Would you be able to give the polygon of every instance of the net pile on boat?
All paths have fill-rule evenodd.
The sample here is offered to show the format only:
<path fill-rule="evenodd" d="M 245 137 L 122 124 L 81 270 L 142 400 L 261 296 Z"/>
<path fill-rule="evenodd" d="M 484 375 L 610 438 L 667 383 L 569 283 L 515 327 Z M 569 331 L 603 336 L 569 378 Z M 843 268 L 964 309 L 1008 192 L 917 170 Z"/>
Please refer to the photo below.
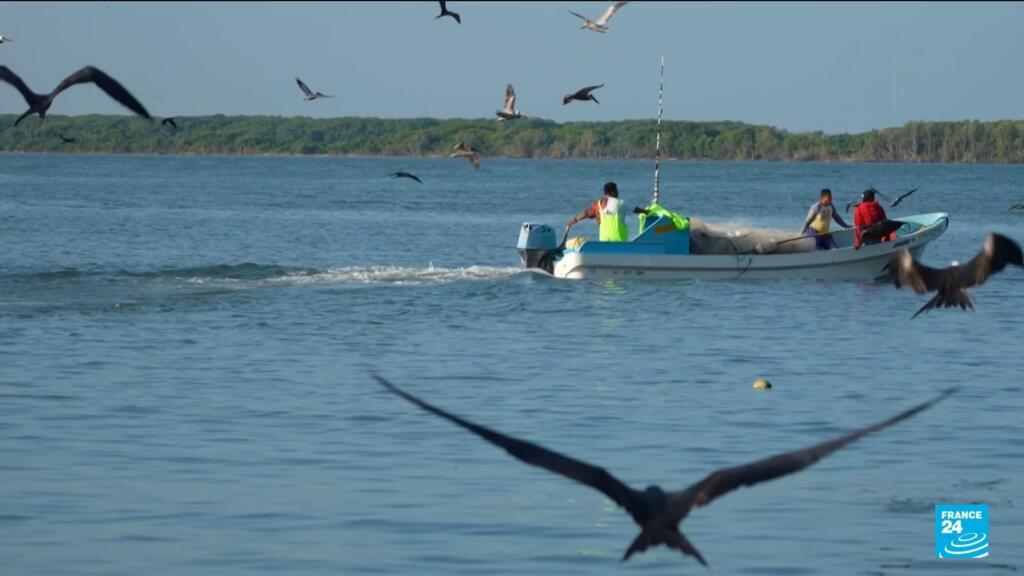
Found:
<path fill-rule="evenodd" d="M 712 224 L 697 218 L 690 218 L 690 250 L 692 254 L 717 255 L 752 254 L 777 254 L 813 251 L 815 246 L 812 238 L 777 244 L 781 241 L 801 236 L 798 230 L 753 227 L 745 224 L 737 223 Z"/>

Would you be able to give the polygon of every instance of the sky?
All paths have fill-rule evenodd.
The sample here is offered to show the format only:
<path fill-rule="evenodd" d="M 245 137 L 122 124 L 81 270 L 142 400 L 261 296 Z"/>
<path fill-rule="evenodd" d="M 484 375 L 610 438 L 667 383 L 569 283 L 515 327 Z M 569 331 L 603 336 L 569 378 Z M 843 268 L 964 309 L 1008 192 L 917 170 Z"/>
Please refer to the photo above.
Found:
<path fill-rule="evenodd" d="M 37 93 L 51 90 L 65 76 L 85 64 L 95 65 L 121 81 L 156 117 L 217 114 L 474 118 L 492 117 L 501 104 L 506 83 L 514 84 L 523 114 L 564 122 L 655 118 L 659 58 L 666 57 L 664 118 L 678 120 L 733 120 L 781 127 L 793 131 L 858 132 L 917 120 L 1024 119 L 1024 78 L 1019 60 L 1024 53 L 1024 3 L 680 3 L 635 1 L 618 12 L 604 35 L 582 30 L 570 9 L 596 19 L 609 2 L 453 2 L 448 7 L 462 15 L 462 26 L 448 18 L 436 20 L 437 2 L 251 3 L 0 2 L 0 34 L 14 39 L 0 46 L 0 62 L 15 70 Z M 125 113 L 95 88 L 78 86 L 61 96 L 51 110 L 52 114 Z M 562 96 L 585 85 L 605 83 L 595 94 L 601 103 L 561 103 Z M 13 87 L 1 86 L 0 113 L 20 113 L 27 107 Z M 305 103 L 293 79 L 298 75 L 315 89 L 338 97 Z"/>

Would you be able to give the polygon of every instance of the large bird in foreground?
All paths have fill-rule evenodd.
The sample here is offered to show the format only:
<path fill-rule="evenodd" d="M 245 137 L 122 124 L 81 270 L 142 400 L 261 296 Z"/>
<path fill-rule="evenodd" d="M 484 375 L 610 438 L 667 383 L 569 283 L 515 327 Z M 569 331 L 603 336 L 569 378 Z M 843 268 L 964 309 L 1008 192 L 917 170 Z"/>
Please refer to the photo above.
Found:
<path fill-rule="evenodd" d="M 295 78 L 296 82 L 304 94 L 304 100 L 311 101 L 320 98 L 333 98 L 333 95 L 324 94 L 318 91 L 314 92 L 297 76 Z"/>
<path fill-rule="evenodd" d="M 464 145 L 464 142 L 459 142 L 454 148 L 454 152 L 448 157 L 459 157 L 468 159 L 475 169 L 479 169 L 480 165 L 479 156 L 479 150 L 473 147 Z"/>
<path fill-rule="evenodd" d="M 461 24 L 461 19 L 459 14 L 455 12 L 449 11 L 446 7 L 446 0 L 439 0 L 441 12 L 435 19 L 441 18 L 445 16 L 449 16 L 455 20 L 459 24 Z"/>
<path fill-rule="evenodd" d="M 516 95 L 512 85 L 508 84 L 506 88 L 506 92 L 503 109 L 495 112 L 499 121 L 512 120 L 524 117 L 519 111 L 515 109 Z"/>
<path fill-rule="evenodd" d="M 563 106 L 574 100 L 581 101 L 592 101 L 598 104 L 600 104 L 598 100 L 592 94 L 593 91 L 604 86 L 604 84 L 599 85 L 588 86 L 563 97 Z"/>
<path fill-rule="evenodd" d="M 374 375 L 375 379 L 388 390 L 417 406 L 457 425 L 504 449 L 512 456 L 526 463 L 564 476 L 598 490 L 624 508 L 642 529 L 625 553 L 623 560 L 650 547 L 662 544 L 694 557 L 707 567 L 706 560 L 681 532 L 678 525 L 694 508 L 706 506 L 717 498 L 743 486 L 750 486 L 800 471 L 821 459 L 869 434 L 876 432 L 921 412 L 953 393 L 955 389 L 948 389 L 935 398 L 878 423 L 808 448 L 780 454 L 748 464 L 717 470 L 698 482 L 680 491 L 666 492 L 656 485 L 641 491 L 627 486 L 604 469 L 547 449 L 541 446 L 505 435 L 444 411 L 406 392 L 379 376 Z"/>
<path fill-rule="evenodd" d="M 595 32 L 604 33 L 607 31 L 607 23 L 619 9 L 629 3 L 628 1 L 619 1 L 613 2 L 599 18 L 593 21 L 582 15 L 572 11 L 568 11 L 573 15 L 585 21 L 580 29 L 587 29 Z"/>
<path fill-rule="evenodd" d="M 110 97 L 137 114 L 147 119 L 151 118 L 144 106 L 117 81 L 102 71 L 92 66 L 86 66 L 67 77 L 50 94 L 38 94 L 29 89 L 21 78 L 6 66 L 0 66 L 0 80 L 9 83 L 19 91 L 29 106 L 28 110 L 14 122 L 15 127 L 25 118 L 33 113 L 37 114 L 42 122 L 54 99 L 62 92 L 73 85 L 85 83 L 93 83 L 105 92 Z"/>
<path fill-rule="evenodd" d="M 952 266 L 944 269 L 936 269 L 920 264 L 906 248 L 894 256 L 887 266 L 896 288 L 906 285 L 919 294 L 936 291 L 936 295 L 921 307 L 912 318 L 933 308 L 958 307 L 965 310 L 969 308 L 973 309 L 973 303 L 965 288 L 982 285 L 990 276 L 1001 271 L 1009 264 L 1024 268 L 1024 256 L 1020 247 L 1015 241 L 998 234 L 990 234 L 986 239 L 982 249 L 975 257 L 965 264 Z"/>

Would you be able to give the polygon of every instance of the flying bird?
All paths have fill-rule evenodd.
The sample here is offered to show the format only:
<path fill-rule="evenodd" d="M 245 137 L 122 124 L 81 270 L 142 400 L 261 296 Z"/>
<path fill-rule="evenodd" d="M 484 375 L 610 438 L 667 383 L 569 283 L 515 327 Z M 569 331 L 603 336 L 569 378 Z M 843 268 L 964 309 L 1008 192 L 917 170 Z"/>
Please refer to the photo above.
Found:
<path fill-rule="evenodd" d="M 1011 211 L 1024 211 L 1024 203 L 1020 203 L 1018 204 L 1014 205 L 1008 210 Z"/>
<path fill-rule="evenodd" d="M 167 117 L 169 118 L 165 118 L 161 121 L 161 125 L 168 125 L 172 126 L 176 131 L 178 129 L 177 125 L 175 121 L 175 117 Z"/>
<path fill-rule="evenodd" d="M 650 547 L 662 544 L 694 557 L 707 567 L 707 561 L 679 529 L 678 525 L 696 507 L 703 507 L 717 498 L 743 486 L 750 486 L 797 472 L 869 434 L 876 432 L 919 413 L 955 392 L 949 389 L 932 399 L 885 420 L 837 438 L 803 449 L 776 455 L 748 464 L 717 470 L 691 486 L 680 491 L 666 492 L 656 485 L 641 491 L 627 486 L 604 469 L 558 453 L 538 445 L 503 434 L 444 411 L 402 390 L 378 375 L 374 375 L 375 379 L 388 390 L 422 409 L 464 428 L 501 448 L 523 462 L 569 478 L 601 492 L 625 509 L 642 530 L 625 552 L 623 560 Z"/>
<path fill-rule="evenodd" d="M 599 101 L 592 94 L 593 91 L 604 86 L 604 84 L 599 85 L 589 86 L 581 89 L 573 93 L 563 97 L 563 105 L 566 105 L 574 100 L 583 101 L 589 100 L 599 104 Z"/>
<path fill-rule="evenodd" d="M 300 79 L 296 75 L 295 79 L 298 85 L 304 94 L 304 100 L 311 101 L 320 98 L 333 98 L 333 95 L 327 95 L 322 93 L 318 91 L 314 92 Z"/>
<path fill-rule="evenodd" d="M 604 33 L 608 30 L 607 23 L 619 9 L 629 3 L 628 1 L 617 1 L 612 3 L 598 19 L 593 21 L 582 15 L 572 11 L 568 11 L 573 15 L 585 21 L 580 29 L 587 29 L 595 32 Z"/>
<path fill-rule="evenodd" d="M 916 192 L 919 188 L 914 188 L 899 196 L 894 200 L 890 200 L 887 196 L 873 187 L 869 187 L 868 190 L 872 190 L 875 194 L 879 196 L 884 200 L 890 202 L 889 207 L 897 207 L 904 199 Z M 855 200 L 847 203 L 845 211 L 849 212 L 851 208 L 858 206 L 861 202 Z"/>
<path fill-rule="evenodd" d="M 392 177 L 397 178 L 406 178 L 414 180 L 422 184 L 422 180 L 414 174 L 403 171 L 397 171 L 392 174 Z"/>
<path fill-rule="evenodd" d="M 454 148 L 454 152 L 448 157 L 459 157 L 468 159 L 475 169 L 479 169 L 480 165 L 479 156 L 479 150 L 473 147 L 467 147 L 463 142 L 459 142 Z"/>
<path fill-rule="evenodd" d="M 495 111 L 499 121 L 512 120 L 524 117 L 519 111 L 515 109 L 516 95 L 512 84 L 507 84 L 503 110 Z"/>
<path fill-rule="evenodd" d="M 458 13 L 447 10 L 445 0 L 439 0 L 441 11 L 441 13 L 434 19 L 438 19 L 445 16 L 449 16 L 453 18 L 457 23 L 461 24 L 461 19 Z"/>
<path fill-rule="evenodd" d="M 7 42 L 11 42 L 12 40 L 8 37 L 7 37 L 0 35 L 0 44 Z"/>
<path fill-rule="evenodd" d="M 70 138 L 66 137 L 62 134 L 58 134 L 59 138 L 61 139 L 63 144 L 71 144 L 76 142 L 75 138 Z"/>
<path fill-rule="evenodd" d="M 938 293 L 917 311 L 912 318 L 934 308 L 959 307 L 965 310 L 969 308 L 973 309 L 973 303 L 966 289 L 970 287 L 982 285 L 992 275 L 1001 271 L 1009 264 L 1024 268 L 1024 256 L 1020 247 L 1015 241 L 998 234 L 990 234 L 986 239 L 982 249 L 975 257 L 965 264 L 942 269 L 936 269 L 920 264 L 906 248 L 893 257 L 887 265 L 892 279 L 897 288 L 907 285 L 919 295 L 934 291 Z"/>
<path fill-rule="evenodd" d="M 902 200 L 911 195 L 919 189 L 915 188 L 897 197 L 895 200 L 891 202 L 890 207 L 895 207 L 899 205 L 902 201 Z"/>
<path fill-rule="evenodd" d="M 66 78 L 49 94 L 37 94 L 30 90 L 20 77 L 6 66 L 0 66 L 0 79 L 12 85 L 18 90 L 29 105 L 29 109 L 14 122 L 15 127 L 25 118 L 33 113 L 37 114 L 42 122 L 56 97 L 66 89 L 77 84 L 88 83 L 93 83 L 105 92 L 110 97 L 137 114 L 147 119 L 151 119 L 150 115 L 141 103 L 134 97 L 117 81 L 102 71 L 92 66 L 86 66 Z"/>

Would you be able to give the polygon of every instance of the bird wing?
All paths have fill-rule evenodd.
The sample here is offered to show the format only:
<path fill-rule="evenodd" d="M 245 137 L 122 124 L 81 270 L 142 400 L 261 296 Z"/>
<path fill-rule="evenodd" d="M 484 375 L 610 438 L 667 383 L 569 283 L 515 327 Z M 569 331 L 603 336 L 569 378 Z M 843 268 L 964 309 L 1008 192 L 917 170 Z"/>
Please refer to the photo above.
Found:
<path fill-rule="evenodd" d="M 444 411 L 402 390 L 378 375 L 374 375 L 375 379 L 388 390 L 421 408 L 468 430 L 486 440 L 504 449 L 514 457 L 528 464 L 539 467 L 574 480 L 598 490 L 613 500 L 620 506 L 630 510 L 636 501 L 636 492 L 603 469 L 544 448 L 538 445 L 507 436 Z"/>
<path fill-rule="evenodd" d="M 1007 264 L 1013 264 L 1019 267 L 1024 266 L 1024 257 L 1020 246 L 1014 240 L 999 234 L 989 234 L 981 251 L 973 258 L 964 265 L 952 267 L 943 271 L 944 274 L 952 276 L 952 283 L 959 288 L 965 288 L 982 285 L 990 276 L 1003 270 Z"/>
<path fill-rule="evenodd" d="M 918 190 L 916 188 L 911 190 L 899 196 L 892 202 L 891 207 L 895 207 L 905 198 L 911 195 Z"/>
<path fill-rule="evenodd" d="M 164 125 L 168 124 L 172 126 L 172 127 L 176 129 L 178 128 L 175 121 L 175 118 L 171 117 L 162 120 L 161 124 Z"/>
<path fill-rule="evenodd" d="M 883 200 L 890 201 L 890 199 L 883 193 L 872 186 L 870 186 L 866 189 L 873 191 L 876 195 L 881 197 Z"/>
<path fill-rule="evenodd" d="M 891 259 L 887 266 L 894 284 L 897 288 L 907 285 L 915 292 L 919 294 L 924 294 L 930 291 L 938 290 L 942 286 L 943 274 L 947 271 L 929 267 L 919 263 L 913 256 L 909 250 L 904 249 Z"/>
<path fill-rule="evenodd" d="M 39 96 L 32 92 L 18 75 L 6 66 L 0 66 L 0 80 L 9 83 L 18 90 L 29 105 L 31 107 Z"/>
<path fill-rule="evenodd" d="M 86 66 L 67 77 L 50 94 L 51 100 L 68 88 L 77 84 L 88 83 L 93 83 L 113 99 L 137 114 L 148 119 L 151 118 L 144 106 L 116 80 L 101 70 L 92 66 Z"/>
<path fill-rule="evenodd" d="M 569 13 L 587 22 L 591 22 L 588 18 L 580 14 L 570 10 Z"/>
<path fill-rule="evenodd" d="M 443 14 L 447 12 L 446 5 L 446 1 L 444 0 L 439 0 L 440 7 L 442 14 Z"/>
<path fill-rule="evenodd" d="M 594 23 L 600 26 L 604 26 L 612 17 L 616 12 L 628 3 L 628 1 L 615 1 L 606 10 Z"/>
<path fill-rule="evenodd" d="M 591 92 L 604 86 L 604 84 L 600 84 L 602 85 L 598 85 L 588 86 L 580 90 L 579 92 L 585 95 L 589 95 Z"/>
<path fill-rule="evenodd" d="M 508 84 L 506 88 L 506 92 L 504 104 L 504 111 L 512 113 L 515 109 L 516 94 L 512 85 Z"/>
<path fill-rule="evenodd" d="M 847 203 L 845 210 L 845 212 L 849 212 L 851 208 L 857 206 L 859 203 L 855 201 L 852 201 Z"/>
<path fill-rule="evenodd" d="M 924 411 L 955 392 L 957 388 L 949 388 L 936 397 L 885 420 L 835 439 L 831 440 L 800 450 L 780 454 L 748 464 L 722 469 L 714 472 L 685 491 L 690 497 L 676 500 L 673 505 L 677 507 L 676 513 L 684 516 L 691 506 L 700 507 L 708 504 L 717 498 L 743 486 L 750 486 L 801 471 L 827 456 L 868 435 L 883 429 Z"/>
<path fill-rule="evenodd" d="M 296 76 L 295 79 L 298 85 L 302 91 L 306 96 L 314 96 L 313 92 L 300 78 Z"/>

